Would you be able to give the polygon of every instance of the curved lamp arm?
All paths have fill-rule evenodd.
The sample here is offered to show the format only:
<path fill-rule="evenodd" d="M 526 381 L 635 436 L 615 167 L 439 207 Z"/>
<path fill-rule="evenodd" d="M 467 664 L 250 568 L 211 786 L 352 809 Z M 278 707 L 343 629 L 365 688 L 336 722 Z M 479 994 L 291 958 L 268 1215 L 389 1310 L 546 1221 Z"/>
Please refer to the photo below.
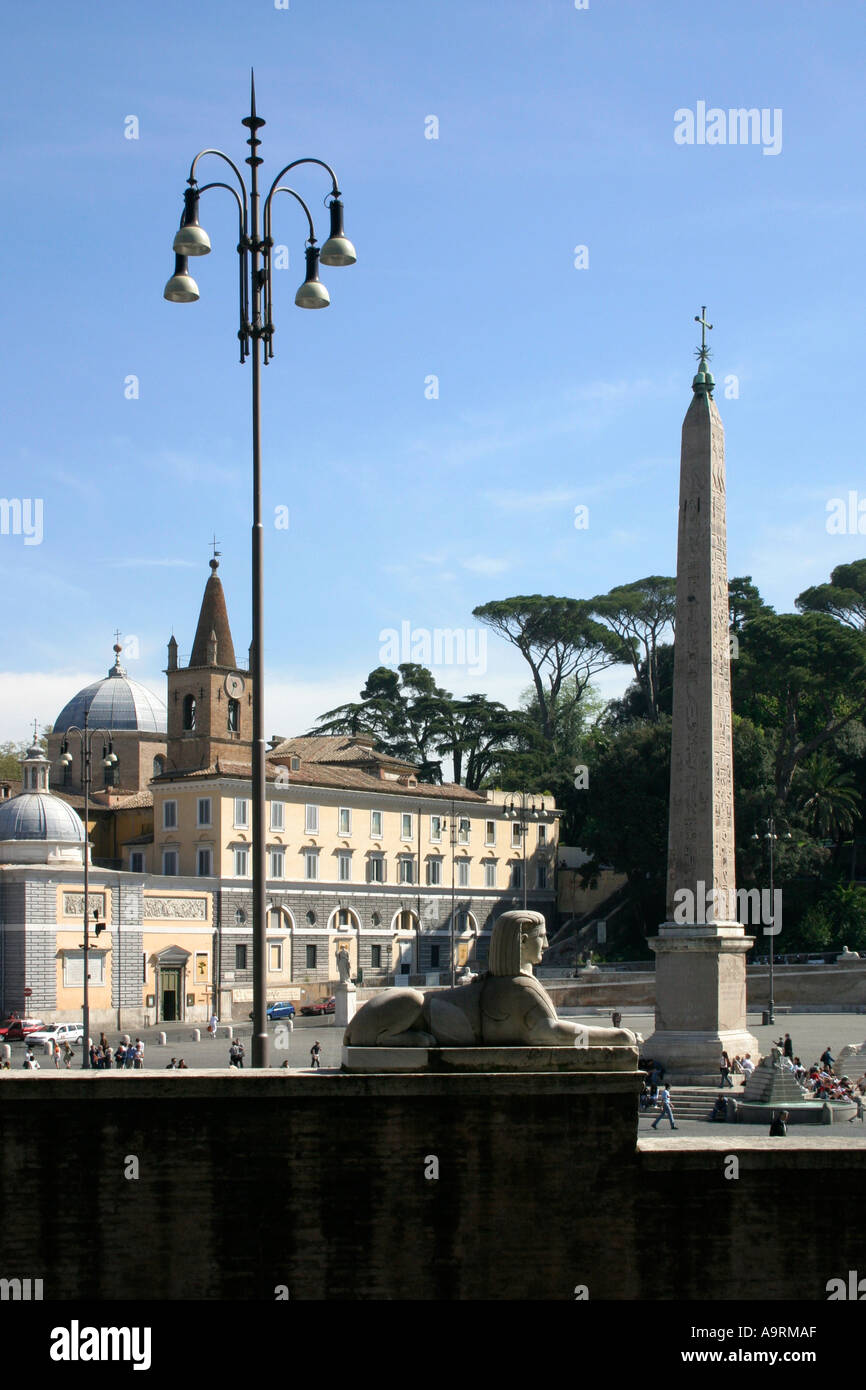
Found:
<path fill-rule="evenodd" d="M 293 189 L 285 185 L 280 185 L 276 179 L 264 202 L 264 245 L 263 252 L 265 263 L 263 279 L 264 301 L 264 360 L 265 366 L 273 356 L 272 342 L 273 334 L 272 307 L 272 271 L 270 253 L 273 244 L 272 229 L 272 200 L 276 193 L 285 192 L 291 195 L 300 205 L 307 217 L 309 232 L 307 244 L 311 245 L 316 243 L 315 229 L 311 213 L 304 199 Z"/>
<path fill-rule="evenodd" d="M 266 206 L 274 193 L 278 191 L 277 186 L 284 175 L 294 168 L 307 164 L 314 164 L 324 168 L 331 178 L 332 182 L 332 192 L 335 197 L 339 197 L 340 191 L 335 173 L 331 167 L 323 161 L 312 157 L 306 157 L 294 161 L 285 166 L 274 179 L 266 199 Z"/>
<path fill-rule="evenodd" d="M 231 167 L 238 181 L 243 203 L 243 220 L 245 227 L 247 220 L 247 191 L 245 182 L 241 172 L 232 159 L 220 150 L 207 148 L 199 152 L 192 161 L 188 182 L 192 187 L 196 182 L 195 171 L 198 160 L 207 155 L 213 155 L 220 158 Z"/>
<path fill-rule="evenodd" d="M 248 237 L 246 198 L 242 201 L 235 188 L 225 182 L 215 181 L 202 186 L 198 189 L 199 195 L 213 188 L 223 188 L 230 192 L 235 199 L 238 208 L 239 224 L 239 241 L 237 249 L 239 254 L 239 312 L 240 318 L 238 336 L 240 343 L 240 362 L 244 362 L 249 350 L 248 343 L 249 300 L 248 277 L 245 272 L 245 256 L 249 246 Z"/>

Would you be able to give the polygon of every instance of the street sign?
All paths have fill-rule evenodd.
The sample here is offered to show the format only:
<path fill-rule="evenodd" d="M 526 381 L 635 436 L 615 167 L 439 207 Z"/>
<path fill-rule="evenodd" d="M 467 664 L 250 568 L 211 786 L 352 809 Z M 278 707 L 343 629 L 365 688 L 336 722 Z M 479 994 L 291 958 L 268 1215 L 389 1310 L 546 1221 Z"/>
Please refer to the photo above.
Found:
<path fill-rule="evenodd" d="M 31 997 L 33 992 L 32 988 L 25 987 L 22 994 L 26 997 Z"/>

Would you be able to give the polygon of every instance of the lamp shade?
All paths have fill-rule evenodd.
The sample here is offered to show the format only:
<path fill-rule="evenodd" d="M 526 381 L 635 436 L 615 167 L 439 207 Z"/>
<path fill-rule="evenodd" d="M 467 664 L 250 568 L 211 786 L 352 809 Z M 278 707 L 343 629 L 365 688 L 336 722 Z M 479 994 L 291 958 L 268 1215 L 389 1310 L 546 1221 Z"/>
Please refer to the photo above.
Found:
<path fill-rule="evenodd" d="M 179 230 L 174 237 L 173 250 L 177 255 L 196 256 L 208 254 L 212 248 L 208 234 L 199 224 L 198 216 L 199 194 L 197 189 L 190 187 L 184 193 L 184 209 Z"/>
<path fill-rule="evenodd" d="M 305 281 L 299 288 L 295 297 L 296 306 L 308 309 L 319 309 L 329 306 L 330 298 L 327 289 L 319 280 L 318 273 L 319 247 L 309 245 L 306 249 L 306 276 Z"/>
<path fill-rule="evenodd" d="M 356 263 L 357 258 L 354 246 L 344 235 L 343 226 L 343 203 L 336 198 L 329 204 L 331 222 L 330 235 L 321 250 L 320 260 L 322 264 L 338 267 L 351 265 Z"/>
<path fill-rule="evenodd" d="M 175 271 L 166 284 L 164 291 L 164 298 L 171 302 L 185 303 L 197 301 L 200 297 L 198 287 L 195 281 L 188 273 L 187 256 L 176 253 L 175 262 Z"/>

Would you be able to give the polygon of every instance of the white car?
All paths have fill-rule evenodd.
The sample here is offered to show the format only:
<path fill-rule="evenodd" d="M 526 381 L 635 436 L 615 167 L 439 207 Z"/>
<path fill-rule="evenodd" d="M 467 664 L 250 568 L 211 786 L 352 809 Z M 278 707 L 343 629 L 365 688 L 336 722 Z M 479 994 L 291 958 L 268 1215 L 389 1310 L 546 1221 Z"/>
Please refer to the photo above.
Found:
<path fill-rule="evenodd" d="M 60 1023 L 28 1034 L 26 1040 L 29 1045 L 41 1045 L 47 1042 L 54 1043 L 55 1041 L 62 1046 L 66 1041 L 72 1046 L 81 1043 L 83 1036 L 83 1025 L 78 1023 Z"/>

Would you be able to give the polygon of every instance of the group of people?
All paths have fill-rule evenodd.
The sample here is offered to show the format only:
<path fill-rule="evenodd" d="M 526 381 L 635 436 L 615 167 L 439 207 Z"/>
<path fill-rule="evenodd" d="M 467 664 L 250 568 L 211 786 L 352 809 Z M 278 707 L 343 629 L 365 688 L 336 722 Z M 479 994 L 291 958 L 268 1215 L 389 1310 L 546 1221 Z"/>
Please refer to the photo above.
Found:
<path fill-rule="evenodd" d="M 165 1069 L 188 1069 L 186 1062 L 183 1058 L 179 1059 L 172 1057 L 169 1063 L 167 1064 Z"/>
<path fill-rule="evenodd" d="M 121 1038 L 113 1049 L 103 1031 L 97 1043 L 90 1043 L 90 1067 L 95 1070 L 111 1070 L 113 1064 L 116 1069 L 143 1069 L 143 1061 L 145 1044 L 138 1036 L 134 1042 Z"/>

